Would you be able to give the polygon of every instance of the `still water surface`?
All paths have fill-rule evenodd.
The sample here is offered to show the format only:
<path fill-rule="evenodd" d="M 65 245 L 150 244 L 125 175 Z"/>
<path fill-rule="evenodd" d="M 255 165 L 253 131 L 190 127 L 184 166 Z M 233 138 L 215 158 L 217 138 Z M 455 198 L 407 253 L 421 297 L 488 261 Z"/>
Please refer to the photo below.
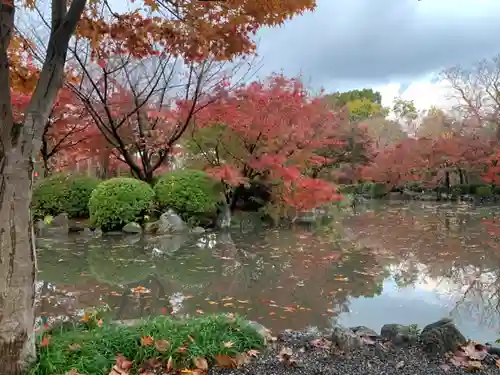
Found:
<path fill-rule="evenodd" d="M 379 203 L 342 217 L 331 228 L 283 230 L 235 230 L 228 234 L 207 234 L 200 237 L 168 236 L 151 238 L 107 236 L 98 239 L 79 236 L 60 238 L 42 238 L 37 241 L 39 275 L 38 290 L 40 294 L 37 313 L 44 321 L 57 316 L 80 313 L 83 308 L 107 303 L 116 319 L 131 319 L 149 315 L 172 314 L 207 314 L 215 312 L 237 312 L 260 322 L 274 331 L 304 328 L 308 326 L 329 327 L 335 321 L 349 326 L 365 325 L 378 330 L 385 323 L 417 324 L 421 326 L 445 316 L 452 317 L 466 336 L 482 341 L 492 341 L 500 336 L 500 221 L 494 222 L 498 207 L 473 208 L 468 206 L 413 203 L 409 204 L 383 204 Z"/>

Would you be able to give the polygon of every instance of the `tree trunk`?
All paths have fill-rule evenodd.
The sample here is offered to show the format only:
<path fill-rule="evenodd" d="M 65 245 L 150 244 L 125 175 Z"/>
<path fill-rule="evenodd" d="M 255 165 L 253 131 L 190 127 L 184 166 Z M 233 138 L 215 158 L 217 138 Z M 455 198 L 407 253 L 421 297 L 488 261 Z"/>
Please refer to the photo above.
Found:
<path fill-rule="evenodd" d="M 30 156 L 22 155 L 21 147 L 6 151 L 0 162 L 0 276 L 0 375 L 19 375 L 25 373 L 25 367 L 33 358 L 35 352 L 33 331 L 34 317 L 36 262 L 30 209 L 32 177 L 33 166 L 31 162 Z"/>

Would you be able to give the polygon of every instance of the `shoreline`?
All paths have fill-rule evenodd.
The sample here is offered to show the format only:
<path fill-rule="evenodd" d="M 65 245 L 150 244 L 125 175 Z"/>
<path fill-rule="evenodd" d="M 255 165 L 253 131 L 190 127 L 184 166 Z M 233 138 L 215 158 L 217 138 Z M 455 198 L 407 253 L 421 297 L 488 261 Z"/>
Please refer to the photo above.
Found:
<path fill-rule="evenodd" d="M 242 367 L 229 369 L 211 368 L 208 373 L 214 375 L 246 374 L 261 375 L 299 374 L 310 375 L 322 374 L 329 375 L 360 375 L 364 374 L 407 375 L 431 375 L 446 374 L 453 375 L 474 373 L 479 374 L 500 374 L 500 348 L 486 344 L 480 344 L 466 340 L 450 319 L 442 319 L 425 327 L 421 331 L 415 326 L 405 326 L 397 324 L 386 324 L 379 334 L 364 326 L 348 328 L 337 326 L 329 333 L 313 331 L 286 331 L 273 338 L 267 330 L 268 347 L 261 355 Z"/>

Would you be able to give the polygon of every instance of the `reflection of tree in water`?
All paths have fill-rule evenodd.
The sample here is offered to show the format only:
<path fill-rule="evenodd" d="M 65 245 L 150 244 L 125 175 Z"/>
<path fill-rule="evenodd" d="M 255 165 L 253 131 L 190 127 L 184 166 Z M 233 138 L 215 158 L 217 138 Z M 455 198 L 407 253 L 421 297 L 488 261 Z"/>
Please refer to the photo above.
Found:
<path fill-rule="evenodd" d="M 359 232 L 361 238 L 368 238 L 377 248 L 385 250 L 379 255 L 392 258 L 391 273 L 398 286 L 403 287 L 427 280 L 432 280 L 438 291 L 452 297 L 455 304 L 451 313 L 456 316 L 461 315 L 478 320 L 485 325 L 490 325 L 497 321 L 500 313 L 500 252 L 493 239 L 495 232 L 481 222 L 482 218 L 494 216 L 497 208 L 484 208 L 473 210 L 462 206 L 442 205 L 410 204 L 404 207 L 387 205 L 383 209 L 377 210 L 345 220 L 345 224 L 355 231 Z M 391 235 L 387 235 L 389 227 Z"/>

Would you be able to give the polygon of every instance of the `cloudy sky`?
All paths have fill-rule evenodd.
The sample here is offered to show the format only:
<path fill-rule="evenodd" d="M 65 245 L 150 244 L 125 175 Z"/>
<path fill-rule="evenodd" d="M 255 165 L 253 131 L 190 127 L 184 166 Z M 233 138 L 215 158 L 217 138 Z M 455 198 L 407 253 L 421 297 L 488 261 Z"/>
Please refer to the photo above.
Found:
<path fill-rule="evenodd" d="M 379 89 L 385 97 L 385 101 L 388 105 L 393 97 L 404 91 L 403 98 L 415 100 L 420 108 L 443 100 L 443 87 L 432 83 L 435 72 L 458 63 L 465 64 L 500 53 L 500 0 L 318 0 L 317 11 L 297 17 L 280 28 L 264 30 L 260 33 L 259 53 L 263 59 L 264 66 L 261 74 L 282 70 L 287 75 L 302 74 L 312 87 L 323 87 L 329 91 L 344 90 L 353 88 L 372 87 Z"/>

